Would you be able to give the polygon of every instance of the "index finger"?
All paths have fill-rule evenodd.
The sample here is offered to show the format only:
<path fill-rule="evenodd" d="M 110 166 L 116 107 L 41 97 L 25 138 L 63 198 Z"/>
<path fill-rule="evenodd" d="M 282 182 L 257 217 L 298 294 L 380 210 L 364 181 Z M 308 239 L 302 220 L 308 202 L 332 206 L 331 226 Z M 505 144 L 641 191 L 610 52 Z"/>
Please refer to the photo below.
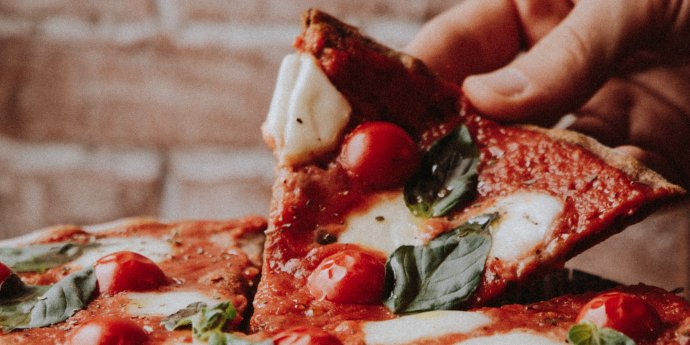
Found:
<path fill-rule="evenodd" d="M 515 6 L 511 0 L 481 0 L 477 1 L 469 0 L 445 12 L 433 19 L 423 27 L 406 49 L 408 53 L 419 58 L 445 79 L 460 84 L 468 75 L 488 72 L 503 66 L 510 62 L 521 49 L 521 31 L 518 16 Z"/>

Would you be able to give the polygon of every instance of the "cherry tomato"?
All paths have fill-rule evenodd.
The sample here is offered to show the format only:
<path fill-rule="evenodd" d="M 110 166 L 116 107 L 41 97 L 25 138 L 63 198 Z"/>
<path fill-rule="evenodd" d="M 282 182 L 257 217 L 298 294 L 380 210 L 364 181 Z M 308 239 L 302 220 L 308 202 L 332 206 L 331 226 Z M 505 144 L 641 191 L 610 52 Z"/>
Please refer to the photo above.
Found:
<path fill-rule="evenodd" d="M 13 271 L 7 266 L 4 263 L 0 262 L 0 286 L 2 285 L 9 276 L 13 274 Z"/>
<path fill-rule="evenodd" d="M 104 293 L 113 294 L 122 291 L 141 291 L 154 289 L 166 283 L 167 279 L 161 269 L 152 261 L 144 256 L 137 253 L 126 251 L 121 251 L 106 256 L 98 260 L 94 266 L 95 272 L 99 287 L 99 292 Z"/>
<path fill-rule="evenodd" d="M 334 336 L 316 327 L 310 327 L 302 326 L 300 327 L 296 327 L 282 332 L 276 335 L 273 339 L 275 345 L 341 345 L 341 342 Z"/>
<path fill-rule="evenodd" d="M 358 126 L 346 137 L 339 156 L 339 161 L 351 176 L 372 187 L 384 188 L 398 186 L 405 182 L 417 169 L 420 159 L 419 150 L 412 138 L 401 128 L 391 123 L 385 122 L 367 122 Z"/>
<path fill-rule="evenodd" d="M 653 335 L 660 329 L 661 325 L 660 317 L 654 308 L 638 296 L 620 292 L 609 292 L 600 295 L 594 298 L 584 305 L 577 318 L 577 322 L 583 321 L 589 321 L 600 327 L 606 327 L 614 329 L 636 340 L 640 340 Z"/>
<path fill-rule="evenodd" d="M 69 337 L 67 344 L 72 345 L 139 345 L 144 344 L 148 341 L 148 336 L 144 330 L 136 323 L 128 319 L 113 317 L 101 317 L 89 321 L 74 330 Z"/>
<path fill-rule="evenodd" d="M 385 270 L 384 261 L 370 254 L 360 251 L 351 249 L 342 251 L 325 258 L 308 277 L 307 286 L 311 294 L 316 298 L 344 304 L 373 304 L 380 303 L 384 284 Z"/>

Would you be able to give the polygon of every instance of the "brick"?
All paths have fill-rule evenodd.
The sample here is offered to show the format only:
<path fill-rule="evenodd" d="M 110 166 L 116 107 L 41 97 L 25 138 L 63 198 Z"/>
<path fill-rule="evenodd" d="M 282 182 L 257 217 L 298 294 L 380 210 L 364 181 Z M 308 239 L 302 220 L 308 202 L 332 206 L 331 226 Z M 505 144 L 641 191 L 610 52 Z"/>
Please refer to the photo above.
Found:
<path fill-rule="evenodd" d="M 304 10 L 311 8 L 317 8 L 340 18 L 354 25 L 361 25 L 363 20 L 379 20 L 382 18 L 395 18 L 403 20 L 420 21 L 423 19 L 426 12 L 426 5 L 424 1 L 404 1 L 404 2 L 392 0 L 374 1 L 340 1 L 318 0 L 300 0 L 287 2 L 279 0 L 266 0 L 266 6 L 264 15 L 266 20 L 272 21 L 294 22 L 298 21 Z"/>
<path fill-rule="evenodd" d="M 126 181 L 104 177 L 86 172 L 76 172 L 68 175 L 59 175 L 46 179 L 45 186 L 46 198 L 51 205 L 60 205 L 56 207 L 46 207 L 44 220 L 46 225 L 63 223 L 90 224 L 113 220 L 125 217 L 138 216 L 156 216 L 159 197 L 157 181 Z M 132 193 L 140 194 L 132 196 Z"/>
<path fill-rule="evenodd" d="M 165 6 L 175 6 L 174 10 L 178 13 L 180 23 L 201 22 L 231 22 L 252 21 L 261 20 L 265 2 L 261 1 L 221 0 L 199 0 L 193 1 L 177 0 L 166 2 Z"/>
<path fill-rule="evenodd" d="M 45 194 L 43 185 L 37 182 L 7 172 L 0 169 L 0 238 L 5 238 L 17 236 L 46 225 L 43 219 Z"/>
<path fill-rule="evenodd" d="M 571 260 L 567 266 L 577 268 L 589 272 L 626 284 L 635 284 L 641 282 L 662 287 L 670 290 L 680 287 L 684 287 L 687 295 L 689 287 L 690 260 L 690 203 L 686 201 L 650 216 L 642 222 L 632 226 Z"/>
<path fill-rule="evenodd" d="M 7 134 L 15 132 L 18 125 L 17 112 L 18 91 L 21 87 L 25 73 L 25 65 L 21 62 L 26 61 L 28 54 L 28 47 L 29 43 L 27 35 L 14 35 L 7 37 L 0 36 L 0 132 Z"/>
<path fill-rule="evenodd" d="M 63 223 L 85 224 L 108 221 L 118 218 L 143 215 L 156 215 L 159 207 L 162 160 L 155 151 L 131 149 L 93 149 L 73 144 L 49 144 L 27 143 L 0 137 L 0 232 L 0 236 L 13 236 L 44 226 Z"/>
<path fill-rule="evenodd" d="M 209 218 L 214 219 L 240 217 L 250 214 L 268 215 L 274 167 L 274 161 L 268 150 L 237 150 L 231 151 L 224 149 L 198 149 L 172 152 L 163 196 L 164 202 L 161 212 L 162 217 L 168 219 L 197 218 Z"/>
<path fill-rule="evenodd" d="M 0 13 L 10 14 L 16 16 L 34 19 L 44 19 L 42 18 L 61 16 L 73 17 L 93 22 L 102 21 L 134 21 L 149 18 L 156 14 L 156 8 L 154 0 L 107 1 L 106 0 L 84 1 L 58 0 L 0 0 Z"/>
<path fill-rule="evenodd" d="M 64 140 L 95 144 L 117 144 L 155 146 L 190 144 L 219 144 L 262 145 L 259 127 L 265 116 L 271 96 L 279 58 L 253 53 L 234 53 L 222 48 L 205 46 L 180 48 L 166 46 L 122 47 L 105 43 L 80 46 L 79 42 L 58 42 L 38 41 L 34 45 L 29 63 L 26 83 L 20 94 L 18 115 L 21 121 L 20 136 L 32 140 Z"/>

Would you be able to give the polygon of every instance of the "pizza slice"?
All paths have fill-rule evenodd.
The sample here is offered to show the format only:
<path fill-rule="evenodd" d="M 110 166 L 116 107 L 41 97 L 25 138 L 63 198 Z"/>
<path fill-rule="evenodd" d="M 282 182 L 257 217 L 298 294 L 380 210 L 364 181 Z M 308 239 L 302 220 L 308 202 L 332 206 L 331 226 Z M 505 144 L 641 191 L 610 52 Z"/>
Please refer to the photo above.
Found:
<path fill-rule="evenodd" d="M 0 344 L 13 344 L 186 344 L 203 335 L 231 336 L 224 332 L 246 329 L 254 289 L 258 281 L 266 221 L 259 217 L 249 217 L 241 220 L 221 221 L 189 221 L 162 223 L 153 220 L 135 219 L 82 228 L 72 226 L 54 227 L 19 238 L 0 242 Z M 194 335 L 189 326 L 194 326 Z"/>
<path fill-rule="evenodd" d="M 318 10 L 308 10 L 303 21 L 304 30 L 294 43 L 297 52 L 283 59 L 267 119 L 263 126 L 264 138 L 279 159 L 265 247 L 263 272 L 254 303 L 252 330 L 273 333 L 299 324 L 338 330 L 354 320 L 382 320 L 396 318 L 399 314 L 482 306 L 496 300 L 505 290 L 557 268 L 574 255 L 639 220 L 660 205 L 681 195 L 685 192 L 629 157 L 620 155 L 588 137 L 569 131 L 523 126 L 504 126 L 480 116 L 462 97 L 457 86 L 441 80 L 415 58 L 391 50 L 360 34 L 358 30 Z"/>

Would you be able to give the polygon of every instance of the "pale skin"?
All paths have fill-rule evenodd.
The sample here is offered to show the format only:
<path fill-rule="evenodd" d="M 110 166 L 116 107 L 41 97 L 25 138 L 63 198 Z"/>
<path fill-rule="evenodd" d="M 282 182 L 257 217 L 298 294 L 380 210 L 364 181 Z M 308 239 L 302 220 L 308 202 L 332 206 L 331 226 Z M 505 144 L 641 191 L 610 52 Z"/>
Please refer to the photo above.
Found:
<path fill-rule="evenodd" d="M 547 126 L 555 124 L 564 114 L 571 113 L 577 117 L 568 128 L 593 136 L 603 143 L 638 159 L 676 183 L 690 188 L 690 0 L 466 0 L 427 23 L 407 48 L 407 52 L 420 58 L 443 77 L 461 84 L 464 94 L 481 112 L 500 121 L 534 123 Z"/>

